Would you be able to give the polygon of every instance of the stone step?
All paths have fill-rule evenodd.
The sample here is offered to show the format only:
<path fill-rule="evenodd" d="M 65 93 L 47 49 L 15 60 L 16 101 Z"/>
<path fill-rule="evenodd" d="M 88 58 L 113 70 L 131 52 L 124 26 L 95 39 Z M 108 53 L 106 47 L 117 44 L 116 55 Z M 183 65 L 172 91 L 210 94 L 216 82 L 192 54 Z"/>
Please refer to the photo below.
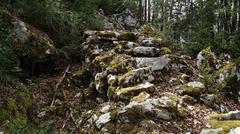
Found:
<path fill-rule="evenodd" d="M 118 90 L 117 91 L 116 93 L 118 98 L 123 99 L 129 100 L 133 97 L 137 95 L 142 92 L 149 92 L 147 93 L 153 92 L 155 91 L 155 87 L 154 84 L 148 83 L 150 82 L 144 82 L 146 83 L 137 84 L 139 85 L 123 88 L 122 88 Z"/>
<path fill-rule="evenodd" d="M 164 56 L 151 58 L 147 57 L 139 58 L 135 58 L 135 59 L 137 63 L 137 67 L 141 68 L 142 67 L 150 67 L 152 71 L 157 71 L 161 70 L 168 65 L 171 60 L 172 59 L 168 58 L 165 54 Z"/>
<path fill-rule="evenodd" d="M 97 39 L 102 40 L 118 41 L 121 40 L 133 41 L 138 39 L 138 34 L 134 32 L 130 32 L 120 31 L 119 32 L 115 31 L 100 31 L 96 32 Z"/>

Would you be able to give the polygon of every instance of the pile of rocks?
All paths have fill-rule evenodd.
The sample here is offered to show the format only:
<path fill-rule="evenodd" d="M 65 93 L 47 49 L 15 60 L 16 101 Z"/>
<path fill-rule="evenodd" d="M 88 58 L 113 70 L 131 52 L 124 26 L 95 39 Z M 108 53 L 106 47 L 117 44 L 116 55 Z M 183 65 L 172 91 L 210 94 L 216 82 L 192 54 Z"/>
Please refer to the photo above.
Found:
<path fill-rule="evenodd" d="M 212 88 L 222 85 L 221 90 L 228 85 L 222 83 L 229 83 L 229 79 L 234 79 L 237 85 L 239 82 L 239 74 L 237 70 L 238 62 L 234 62 L 226 65 L 227 70 L 223 62 L 219 62 L 223 68 L 219 69 L 215 66 L 219 66 L 215 55 L 212 53 L 210 48 L 205 49 L 199 53 L 195 66 L 194 60 L 187 56 L 174 53 L 174 55 L 162 38 L 156 37 L 151 37 L 149 33 L 142 27 L 141 32 L 111 31 L 85 31 L 86 42 L 83 42 L 86 66 L 74 77 L 75 82 L 93 92 L 98 94 L 109 102 L 98 101 L 103 103 L 94 110 L 86 112 L 87 116 L 91 112 L 91 117 L 83 126 L 83 131 L 90 127 L 90 128 L 103 133 L 119 133 L 152 132 L 159 133 L 163 130 L 155 123 L 159 120 L 176 120 L 182 118 L 186 118 L 191 115 L 188 111 L 190 105 L 196 102 L 201 102 L 209 106 L 218 109 L 222 109 L 219 105 L 219 96 L 221 91 Z M 157 87 L 163 83 L 172 88 L 170 91 L 164 90 L 160 92 Z M 223 128 L 224 131 L 230 131 L 231 127 L 227 130 Z M 220 71 L 223 69 L 227 71 Z"/>

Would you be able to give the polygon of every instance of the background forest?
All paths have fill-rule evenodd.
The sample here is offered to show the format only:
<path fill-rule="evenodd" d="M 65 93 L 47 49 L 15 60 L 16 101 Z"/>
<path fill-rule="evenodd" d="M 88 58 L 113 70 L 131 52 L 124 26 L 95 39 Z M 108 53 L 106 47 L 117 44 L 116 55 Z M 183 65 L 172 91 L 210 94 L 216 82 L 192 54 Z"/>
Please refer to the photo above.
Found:
<path fill-rule="evenodd" d="M 116 1 L 112 0 L 73 0 L 69 1 L 65 0 L 48 0 L 38 1 L 22 0 L 20 1 L 11 0 L 7 1 L 2 1 L 1 10 L 8 10 L 19 16 L 26 21 L 48 33 L 55 43 L 60 48 L 68 48 L 81 42 L 81 36 L 84 29 L 94 29 L 99 30 L 103 28 L 103 19 L 95 13 L 102 9 L 105 15 L 118 14 L 128 9 L 137 17 L 140 25 L 147 23 L 151 24 L 157 28 L 177 47 L 187 51 L 193 54 L 195 54 L 207 46 L 211 46 L 215 52 L 219 54 L 222 52 L 230 53 L 234 57 L 239 56 L 240 46 L 239 38 L 240 34 L 240 8 L 239 10 L 240 0 L 129 0 L 131 1 L 121 0 Z M 1 22 L 1 42 L 1 61 L 8 62 L 7 59 L 14 58 L 10 48 L 7 45 L 9 41 L 6 28 L 4 30 L 4 23 Z M 3 66 L 1 68 L 2 72 L 6 71 Z"/>

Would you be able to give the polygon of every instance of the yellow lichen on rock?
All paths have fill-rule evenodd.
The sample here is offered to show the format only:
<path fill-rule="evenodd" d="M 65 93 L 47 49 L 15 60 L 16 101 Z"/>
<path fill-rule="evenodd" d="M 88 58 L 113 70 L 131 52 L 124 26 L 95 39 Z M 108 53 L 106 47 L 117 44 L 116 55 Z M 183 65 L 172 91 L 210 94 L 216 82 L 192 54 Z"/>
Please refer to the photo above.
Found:
<path fill-rule="evenodd" d="M 210 119 L 209 124 L 211 127 L 212 128 L 221 128 L 224 130 L 219 133 L 221 134 L 227 134 L 230 130 L 235 128 L 240 127 L 240 121 L 238 120 L 229 120 L 221 121 L 215 120 L 211 120 Z"/>
<path fill-rule="evenodd" d="M 146 92 L 145 91 L 139 94 L 139 95 L 132 98 L 131 101 L 134 101 L 140 103 L 144 101 L 150 97 L 150 95 Z"/>
<path fill-rule="evenodd" d="M 137 94 L 139 94 L 139 93 L 144 91 L 147 92 L 153 92 L 155 90 L 155 86 L 153 84 L 146 82 L 147 83 L 143 83 L 132 87 L 130 87 L 119 89 L 117 92 L 117 96 L 118 94 L 119 98 L 124 99 L 132 99 L 130 98 Z"/>
<path fill-rule="evenodd" d="M 157 35 L 157 31 L 150 25 L 144 25 L 139 29 L 140 35 L 146 36 L 150 36 L 153 37 Z"/>
<path fill-rule="evenodd" d="M 200 82 L 199 82 L 193 81 L 195 82 L 190 82 L 182 86 L 181 85 L 182 94 L 184 95 L 188 95 L 194 97 L 199 97 L 203 92 L 204 94 L 205 89 L 206 89 L 204 85 L 205 84 L 203 84 Z"/>

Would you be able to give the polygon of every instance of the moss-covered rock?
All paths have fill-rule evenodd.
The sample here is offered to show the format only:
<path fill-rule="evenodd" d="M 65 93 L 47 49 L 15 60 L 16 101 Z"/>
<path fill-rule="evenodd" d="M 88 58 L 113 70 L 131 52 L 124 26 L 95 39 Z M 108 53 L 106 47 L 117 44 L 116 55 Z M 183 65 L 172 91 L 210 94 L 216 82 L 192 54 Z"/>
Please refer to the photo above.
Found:
<path fill-rule="evenodd" d="M 8 20 L 12 20 L 7 23 L 12 24 L 12 31 L 13 47 L 16 51 L 17 55 L 23 59 L 22 63 L 28 64 L 32 64 L 33 62 L 37 63 L 38 62 L 46 61 L 47 60 L 49 56 L 55 55 L 57 54 L 57 50 L 54 45 L 54 43 L 47 34 L 36 28 L 11 15 L 7 14 L 7 15 L 9 19 L 5 19 Z"/>
<path fill-rule="evenodd" d="M 165 109 L 160 108 L 160 103 L 159 99 L 148 99 L 144 101 L 139 103 L 140 102 L 134 102 L 136 101 L 131 102 L 126 106 L 119 112 L 119 120 L 123 122 L 134 122 L 139 120 L 141 119 L 148 118 L 152 119 L 151 118 L 167 120 L 171 120 L 172 118 L 172 114 Z"/>
<path fill-rule="evenodd" d="M 139 95 L 132 98 L 131 101 L 134 101 L 139 102 L 139 103 L 144 101 L 150 97 L 150 93 L 149 95 L 147 92 L 143 92 L 139 94 Z"/>
<path fill-rule="evenodd" d="M 143 37 L 145 38 L 140 38 L 139 41 L 138 41 L 141 46 L 152 47 L 161 48 L 166 46 L 165 43 L 162 38 L 157 38 L 153 37 L 147 38 Z"/>
<path fill-rule="evenodd" d="M 160 50 L 154 47 L 135 47 L 135 48 L 128 50 L 125 51 L 130 55 L 137 57 L 154 57 L 159 55 L 159 52 Z"/>
<path fill-rule="evenodd" d="M 139 30 L 140 35 L 144 36 L 148 36 L 153 37 L 157 35 L 157 32 L 155 28 L 154 28 L 150 25 L 143 25 Z"/>
<path fill-rule="evenodd" d="M 220 131 L 219 134 L 228 134 L 226 133 L 230 132 L 230 130 L 235 128 L 240 127 L 240 121 L 238 120 L 233 120 L 221 121 L 215 120 L 211 120 L 210 119 L 209 124 L 211 127 L 212 128 L 216 128 L 214 129 L 218 128 L 222 128 L 223 130 L 224 131 Z"/>
<path fill-rule="evenodd" d="M 222 98 L 218 95 L 214 94 L 202 94 L 200 98 L 200 100 L 202 100 L 204 104 L 205 104 L 211 107 L 216 108 L 217 108 L 220 102 L 220 98 Z"/>
<path fill-rule="evenodd" d="M 125 55 L 119 55 L 117 56 L 110 62 L 108 67 L 106 69 L 108 73 L 110 73 L 117 74 L 117 73 L 121 74 L 126 72 L 130 69 L 136 65 L 136 62 L 129 57 Z"/>
<path fill-rule="evenodd" d="M 179 103 L 179 98 L 178 96 L 174 94 L 169 92 L 166 92 L 160 95 L 162 96 L 159 98 L 159 106 L 163 108 L 170 108 L 172 109 L 177 108 L 177 104 Z"/>
<path fill-rule="evenodd" d="M 97 32 L 96 33 L 96 34 L 98 38 L 98 39 L 107 40 L 117 40 L 117 38 L 119 35 L 120 34 L 114 31 L 99 31 Z"/>
<path fill-rule="evenodd" d="M 239 122 L 240 116 L 240 112 L 238 111 L 233 111 L 228 113 L 222 114 L 212 114 L 208 116 L 208 124 L 210 127 L 211 128 L 215 129 L 219 128 L 223 129 L 218 133 L 221 134 L 226 134 L 232 130 L 238 127 L 240 127 L 240 120 Z"/>
<path fill-rule="evenodd" d="M 127 87 L 125 86 L 133 85 L 143 82 L 151 82 L 155 79 L 153 75 L 153 73 L 149 67 L 144 67 L 146 68 L 141 68 L 128 71 L 127 73 L 123 75 L 118 77 L 118 85 L 122 87 Z"/>
<path fill-rule="evenodd" d="M 108 78 L 107 80 L 108 76 L 108 74 L 105 70 L 104 72 L 98 73 L 96 74 L 95 79 L 95 87 L 97 91 L 101 94 L 103 94 L 107 92 L 107 88 L 109 84 L 108 83 Z"/>
<path fill-rule="evenodd" d="M 131 32 L 119 31 L 121 32 L 111 31 L 100 31 L 96 32 L 96 34 L 98 38 L 98 39 L 103 40 L 109 40 L 113 41 L 124 40 L 133 41 L 131 40 L 136 40 L 138 37 L 136 33 Z"/>
<path fill-rule="evenodd" d="M 138 39 L 138 34 L 133 32 L 121 31 L 122 32 L 118 32 L 120 33 L 119 38 L 119 40 L 123 40 L 134 41 Z"/>
<path fill-rule="evenodd" d="M 164 55 L 165 56 L 150 58 L 145 58 L 147 57 L 141 58 L 135 58 L 135 59 L 137 63 L 137 67 L 150 67 L 152 71 L 159 71 L 163 69 L 170 63 L 171 59 Z"/>
<path fill-rule="evenodd" d="M 154 84 L 152 84 L 148 82 L 144 83 L 131 87 L 128 87 L 119 89 L 116 93 L 119 98 L 124 99 L 130 100 L 133 96 L 138 95 L 140 93 L 145 91 L 146 92 L 152 92 L 156 89 L 155 88 Z"/>
<path fill-rule="evenodd" d="M 218 71 L 213 74 L 212 79 L 215 79 L 217 81 L 218 85 L 219 88 L 222 89 L 233 96 L 237 98 L 240 97 L 240 91 L 238 87 L 240 86 L 240 58 L 239 58 L 232 62 L 231 62 L 222 68 Z"/>
<path fill-rule="evenodd" d="M 200 71 L 207 74 L 207 73 L 211 73 L 212 71 L 216 70 L 216 58 L 215 54 L 211 51 L 211 47 L 207 47 L 209 48 L 204 49 L 198 54 L 197 59 L 197 65 Z"/>
<path fill-rule="evenodd" d="M 163 48 L 160 48 L 159 53 L 161 55 L 172 54 L 172 52 L 169 48 L 165 47 L 161 47 Z"/>
<path fill-rule="evenodd" d="M 103 130 L 102 131 L 108 130 L 108 131 L 112 129 L 109 129 L 110 124 L 111 125 L 115 125 L 111 123 L 117 120 L 118 116 L 118 113 L 116 109 L 116 105 L 113 103 L 108 103 L 106 104 L 102 104 L 103 106 L 99 108 L 95 111 L 95 114 L 91 117 L 90 122 L 99 129 Z"/>
<path fill-rule="evenodd" d="M 196 99 L 190 96 L 186 95 L 185 95 L 181 97 L 181 101 L 187 104 L 191 104 L 192 105 L 196 103 L 198 101 Z"/>
<path fill-rule="evenodd" d="M 206 91 L 206 89 L 203 83 L 195 81 L 194 82 L 190 82 L 180 87 L 181 91 L 182 89 L 181 94 L 186 95 L 188 95 L 194 97 L 198 97 Z"/>
<path fill-rule="evenodd" d="M 208 117 L 208 119 L 213 120 L 240 120 L 240 111 L 231 111 L 231 112 L 223 114 L 210 114 Z"/>
<path fill-rule="evenodd" d="M 178 107 L 178 110 L 176 111 L 178 111 L 176 115 L 178 115 L 180 117 L 185 118 L 189 116 L 190 114 L 190 113 L 186 108 L 182 107 Z"/>
<path fill-rule="evenodd" d="M 116 55 L 117 57 L 117 54 L 113 51 L 107 51 L 109 52 L 104 52 L 100 55 L 96 57 L 95 58 L 93 62 L 94 64 L 99 65 L 100 65 L 100 66 L 102 70 L 106 69 L 113 60 Z"/>
<path fill-rule="evenodd" d="M 114 46 L 120 46 L 125 49 L 130 49 L 138 46 L 140 45 L 134 42 L 128 41 L 115 41 L 112 43 L 116 45 Z"/>

